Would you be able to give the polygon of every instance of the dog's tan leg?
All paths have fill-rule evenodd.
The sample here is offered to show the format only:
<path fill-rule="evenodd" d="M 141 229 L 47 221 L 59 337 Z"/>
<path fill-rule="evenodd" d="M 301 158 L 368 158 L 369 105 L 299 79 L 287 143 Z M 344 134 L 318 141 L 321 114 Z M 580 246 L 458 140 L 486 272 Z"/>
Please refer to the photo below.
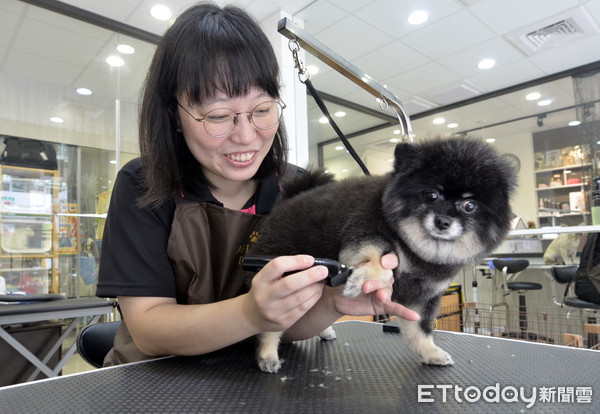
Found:
<path fill-rule="evenodd" d="M 420 357 L 422 362 L 426 364 L 443 366 L 446 365 L 455 365 L 451 355 L 433 343 L 433 335 L 424 332 L 419 325 L 419 322 L 407 321 L 403 319 L 398 320 L 400 327 L 402 336 L 409 345 Z"/>
<path fill-rule="evenodd" d="M 281 337 L 284 332 L 265 332 L 260 334 L 257 355 L 257 361 L 260 369 L 265 372 L 272 373 L 278 372 L 281 367 L 281 361 L 278 355 L 278 349 Z"/>
<path fill-rule="evenodd" d="M 388 280 L 392 278 L 393 274 L 392 270 L 384 269 L 381 265 L 380 260 L 384 252 L 381 248 L 375 245 L 361 245 L 358 249 L 350 248 L 343 249 L 340 253 L 339 261 L 347 265 L 355 267 L 353 272 L 348 279 L 345 285 L 343 293 L 345 297 L 355 297 L 361 294 L 363 285 L 368 280 Z"/>
<path fill-rule="evenodd" d="M 337 337 L 336 333 L 332 326 L 330 326 L 324 330 L 320 333 L 319 332 L 319 336 L 321 339 L 329 341 L 330 340 L 335 340 Z"/>

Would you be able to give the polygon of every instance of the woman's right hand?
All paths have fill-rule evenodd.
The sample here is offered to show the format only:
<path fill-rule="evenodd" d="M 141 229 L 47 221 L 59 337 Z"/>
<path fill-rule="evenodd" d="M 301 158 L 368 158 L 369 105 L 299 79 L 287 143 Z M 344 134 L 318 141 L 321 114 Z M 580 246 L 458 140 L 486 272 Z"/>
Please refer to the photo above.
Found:
<path fill-rule="evenodd" d="M 321 297 L 325 284 L 322 282 L 328 274 L 327 268 L 323 266 L 312 267 L 314 260 L 313 256 L 303 255 L 281 256 L 270 261 L 253 277 L 251 289 L 245 296 L 245 310 L 251 324 L 260 332 L 277 331 L 284 331 L 301 318 Z M 283 274 L 292 272 L 284 278 Z"/>

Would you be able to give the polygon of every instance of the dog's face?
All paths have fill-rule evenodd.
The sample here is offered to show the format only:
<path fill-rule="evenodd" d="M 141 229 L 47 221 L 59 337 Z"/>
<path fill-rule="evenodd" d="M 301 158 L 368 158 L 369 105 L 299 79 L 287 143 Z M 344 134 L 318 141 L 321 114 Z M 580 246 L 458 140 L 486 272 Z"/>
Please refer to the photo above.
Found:
<path fill-rule="evenodd" d="M 388 222 L 397 232 L 399 236 L 411 250 L 425 261 L 440 264 L 466 264 L 495 248 L 504 238 L 509 228 L 511 215 L 509 199 L 516 182 L 514 170 L 486 144 L 480 141 L 463 138 L 451 138 L 427 141 L 416 144 L 398 144 L 395 153 L 395 169 L 390 183 L 384 195 L 384 213 Z"/>

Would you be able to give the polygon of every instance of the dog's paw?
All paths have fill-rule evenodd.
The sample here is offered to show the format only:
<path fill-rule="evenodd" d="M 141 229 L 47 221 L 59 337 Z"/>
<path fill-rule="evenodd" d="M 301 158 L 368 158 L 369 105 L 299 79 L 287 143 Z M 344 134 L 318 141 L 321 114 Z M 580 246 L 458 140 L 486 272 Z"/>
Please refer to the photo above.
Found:
<path fill-rule="evenodd" d="M 431 348 L 426 352 L 421 355 L 422 362 L 429 365 L 446 366 L 455 364 L 450 354 L 436 346 Z"/>
<path fill-rule="evenodd" d="M 277 373 L 280 369 L 283 361 L 278 358 L 272 358 L 266 357 L 264 358 L 259 358 L 258 363 L 258 365 L 261 371 L 269 373 Z"/>
<path fill-rule="evenodd" d="M 324 340 L 326 340 L 328 341 L 337 339 L 336 333 L 334 329 L 331 326 L 327 328 L 320 333 L 319 332 L 319 337 Z"/>
<path fill-rule="evenodd" d="M 349 276 L 344 287 L 343 294 L 346 297 L 353 298 L 359 296 L 362 292 L 362 288 L 364 283 L 366 279 L 366 273 L 359 268 L 358 268 Z"/>

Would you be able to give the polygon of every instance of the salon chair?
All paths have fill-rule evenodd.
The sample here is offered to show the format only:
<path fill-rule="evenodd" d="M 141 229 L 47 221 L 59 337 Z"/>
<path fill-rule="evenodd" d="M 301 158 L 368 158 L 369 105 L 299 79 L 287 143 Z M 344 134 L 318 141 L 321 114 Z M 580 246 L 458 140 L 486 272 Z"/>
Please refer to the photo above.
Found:
<path fill-rule="evenodd" d="M 552 267 L 552 290 L 554 303 L 560 306 L 565 306 L 578 309 L 579 311 L 582 323 L 582 333 L 587 333 L 587 347 L 595 347 L 598 343 L 598 334 L 594 328 L 591 333 L 585 326 L 598 327 L 597 318 L 600 311 L 600 304 L 586 301 L 570 294 L 571 293 L 566 291 L 562 303 L 558 298 L 556 283 L 563 285 L 570 283 L 575 277 L 579 266 L 572 266 L 556 266 Z M 584 312 L 588 313 L 588 317 L 584 319 Z"/>
<path fill-rule="evenodd" d="M 500 306 L 505 306 L 507 318 L 506 320 L 507 330 L 505 336 L 529 340 L 536 340 L 540 339 L 545 340 L 545 338 L 538 338 L 537 334 L 528 332 L 527 329 L 527 310 L 526 295 L 527 291 L 542 289 L 542 284 L 531 282 L 508 282 L 509 274 L 514 275 L 526 269 L 529 265 L 529 261 L 525 259 L 493 259 L 492 263 L 495 269 L 502 272 L 503 279 L 502 285 L 505 297 L 514 291 L 518 292 L 519 298 L 519 328 L 518 332 L 511 332 L 509 328 L 509 318 L 508 303 L 505 301 L 498 304 L 495 303 L 495 293 L 494 296 L 494 303 L 490 309 L 490 331 L 491 331 L 493 320 L 493 309 Z"/>
<path fill-rule="evenodd" d="M 113 346 L 114 339 L 117 331 L 122 321 L 116 321 L 114 322 L 108 322 L 89 325 L 83 328 L 78 335 L 76 343 L 78 352 L 83 359 L 94 367 L 99 368 L 103 366 L 104 358 Z"/>

